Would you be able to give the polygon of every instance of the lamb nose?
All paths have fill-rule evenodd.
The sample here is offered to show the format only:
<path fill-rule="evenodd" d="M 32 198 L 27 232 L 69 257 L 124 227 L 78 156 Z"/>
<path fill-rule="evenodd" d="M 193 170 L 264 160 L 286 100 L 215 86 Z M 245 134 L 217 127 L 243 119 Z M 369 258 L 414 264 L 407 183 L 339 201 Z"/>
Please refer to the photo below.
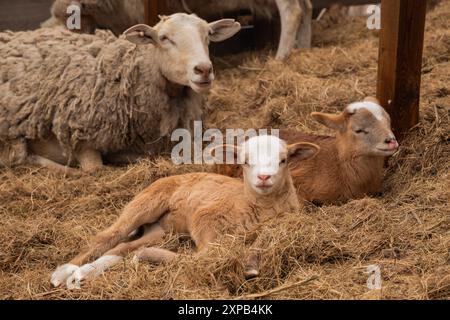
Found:
<path fill-rule="evenodd" d="M 258 175 L 258 178 L 263 181 L 268 181 L 266 180 L 270 179 L 271 176 L 269 175 Z"/>
<path fill-rule="evenodd" d="M 194 73 L 199 75 L 208 76 L 212 71 L 212 66 L 211 64 L 203 63 L 204 64 L 200 64 L 194 67 Z"/>
<path fill-rule="evenodd" d="M 390 137 L 385 139 L 385 143 L 389 144 L 391 142 L 396 141 L 396 138 L 394 137 Z"/>

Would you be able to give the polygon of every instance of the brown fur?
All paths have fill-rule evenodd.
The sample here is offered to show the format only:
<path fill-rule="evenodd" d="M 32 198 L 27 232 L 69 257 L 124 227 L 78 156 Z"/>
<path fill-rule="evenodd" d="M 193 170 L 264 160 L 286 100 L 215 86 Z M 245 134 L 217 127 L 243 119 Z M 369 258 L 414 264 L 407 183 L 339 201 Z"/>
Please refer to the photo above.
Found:
<path fill-rule="evenodd" d="M 81 265 L 92 259 L 96 258 L 126 239 L 127 235 L 142 225 L 159 223 L 164 232 L 186 233 L 190 234 L 199 251 L 204 249 L 220 235 L 229 233 L 236 234 L 246 233 L 253 230 L 257 224 L 274 217 L 279 213 L 298 210 L 299 205 L 291 179 L 287 179 L 282 189 L 270 196 L 258 196 L 247 187 L 238 179 L 210 173 L 193 173 L 183 175 L 173 176 L 158 180 L 136 196 L 134 200 L 127 205 L 118 220 L 112 226 L 95 237 L 89 248 L 78 255 L 70 263 L 76 265 Z"/>
<path fill-rule="evenodd" d="M 299 143 L 286 147 L 284 143 L 276 164 L 282 159 L 283 163 L 273 175 L 272 188 L 267 192 L 259 191 L 255 189 L 260 180 L 254 181 L 252 177 L 258 166 L 244 164 L 244 179 L 242 180 L 212 173 L 194 173 L 167 177 L 156 181 L 138 195 L 124 208 L 123 212 L 114 224 L 94 237 L 88 246 L 67 264 L 59 267 L 52 275 L 52 282 L 56 287 L 65 282 L 68 286 L 72 285 L 71 276 L 78 277 L 80 281 L 90 273 L 83 275 L 81 270 L 89 270 L 90 266 L 87 262 L 100 258 L 92 263 L 102 265 L 97 268 L 110 267 L 114 262 L 105 265 L 101 260 L 112 258 L 117 262 L 128 253 L 144 246 L 153 245 L 161 239 L 167 231 L 182 234 L 189 234 L 196 246 L 199 253 L 205 252 L 211 243 L 223 234 L 245 235 L 255 230 L 258 225 L 284 212 L 297 212 L 301 207 L 286 163 L 287 159 L 310 157 L 317 153 L 318 147 L 312 144 Z M 137 254 L 137 258 L 159 262 L 176 257 L 175 253 L 162 249 L 146 248 Z M 258 275 L 258 260 L 257 253 L 251 253 L 247 258 L 248 276 Z M 130 235 L 141 227 L 145 228 L 144 236 L 130 241 Z M 78 268 L 78 271 L 71 275 L 66 271 Z M 258 240 L 253 246 L 258 246 Z"/>
<path fill-rule="evenodd" d="M 309 135 L 291 130 L 280 130 L 280 137 L 284 139 L 290 143 L 302 141 L 315 143 L 321 148 L 320 152 L 312 159 L 307 159 L 300 162 L 294 162 L 290 165 L 292 177 L 300 197 L 309 201 L 316 201 L 321 203 L 338 202 L 361 197 L 367 194 L 373 194 L 380 191 L 384 172 L 383 167 L 384 157 L 358 157 L 353 154 L 351 150 L 345 150 L 345 142 L 341 137 L 319 136 Z"/>
<path fill-rule="evenodd" d="M 352 157 L 351 153 L 347 153 L 340 154 L 340 143 L 337 137 L 327 136 L 317 136 L 303 133 L 293 130 L 280 130 L 280 137 L 289 143 L 302 142 L 308 142 L 313 143 L 319 146 L 320 150 L 314 158 L 298 161 L 291 162 L 289 166 L 291 171 L 292 178 L 300 199 L 320 203 L 332 203 L 341 202 L 356 198 L 362 197 L 367 194 L 373 194 L 381 191 L 381 185 L 384 172 L 383 167 L 384 161 L 384 157 Z M 242 176 L 242 169 L 236 165 L 217 165 L 215 169 L 217 173 L 233 177 L 238 177 Z"/>
<path fill-rule="evenodd" d="M 357 111 L 356 115 L 350 115 L 345 111 L 336 115 L 320 113 L 312 113 L 316 120 L 336 131 L 336 136 L 319 136 L 307 134 L 293 130 L 280 130 L 280 138 L 289 143 L 309 142 L 319 146 L 320 150 L 315 157 L 299 161 L 292 161 L 289 166 L 295 186 L 301 199 L 321 203 L 337 203 L 381 192 L 384 173 L 383 166 L 386 158 L 385 154 L 374 153 L 373 148 L 381 145 L 385 145 L 384 140 L 389 137 L 395 138 L 391 132 L 389 115 L 384 111 L 382 121 L 377 121 L 368 110 L 362 109 Z M 226 175 L 237 177 L 242 175 L 242 171 L 237 165 L 217 165 L 216 172 Z M 355 128 L 364 128 L 370 130 L 369 134 L 355 134 Z M 374 97 L 367 97 L 364 101 L 378 103 Z"/>

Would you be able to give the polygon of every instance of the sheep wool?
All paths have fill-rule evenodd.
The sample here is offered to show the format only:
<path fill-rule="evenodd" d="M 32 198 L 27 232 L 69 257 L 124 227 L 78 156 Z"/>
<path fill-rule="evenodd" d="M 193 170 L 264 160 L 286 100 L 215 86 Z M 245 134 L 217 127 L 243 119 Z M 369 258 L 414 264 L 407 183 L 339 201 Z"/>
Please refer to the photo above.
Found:
<path fill-rule="evenodd" d="M 188 88 L 168 82 L 160 72 L 153 45 L 137 46 L 122 38 L 117 38 L 109 31 L 96 31 L 95 35 L 79 34 L 58 27 L 26 32 L 0 32 L 0 86 L 0 148 L 0 154 L 9 153 L 8 148 L 16 153 L 7 155 L 12 163 L 21 163 L 26 155 L 21 146 L 27 140 L 56 138 L 65 152 L 72 153 L 80 142 L 87 142 L 94 148 L 105 154 L 126 150 L 136 152 L 154 153 L 159 150 L 173 130 L 178 127 L 191 128 L 194 120 L 200 120 L 206 102 L 203 96 Z"/>

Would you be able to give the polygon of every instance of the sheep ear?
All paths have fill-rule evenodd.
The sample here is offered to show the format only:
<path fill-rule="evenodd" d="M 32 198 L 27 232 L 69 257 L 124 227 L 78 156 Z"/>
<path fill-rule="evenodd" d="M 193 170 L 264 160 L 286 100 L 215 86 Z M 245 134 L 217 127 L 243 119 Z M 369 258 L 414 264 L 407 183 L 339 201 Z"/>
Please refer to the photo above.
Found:
<path fill-rule="evenodd" d="M 237 33 L 241 29 L 241 25 L 233 19 L 224 19 L 209 23 L 210 31 L 209 39 L 214 42 L 218 42 L 223 41 L 231 37 Z"/>
<path fill-rule="evenodd" d="M 158 17 L 161 21 L 165 21 L 169 19 L 169 16 L 165 15 L 158 15 Z"/>
<path fill-rule="evenodd" d="M 297 143 L 289 145 L 288 146 L 288 159 L 302 160 L 307 159 L 314 156 L 320 151 L 320 147 L 314 144 L 305 142 L 299 142 L 301 143 Z"/>
<path fill-rule="evenodd" d="M 343 131 L 345 130 L 346 118 L 345 112 L 343 112 L 339 114 L 333 114 L 317 112 L 311 112 L 311 117 L 315 119 L 318 122 L 322 124 L 331 129 L 339 131 Z"/>
<path fill-rule="evenodd" d="M 240 148 L 234 145 L 227 144 L 223 144 L 212 148 L 210 151 L 211 156 L 217 161 L 220 160 L 222 161 L 222 164 L 238 164 L 238 160 Z M 222 157 L 220 159 L 220 156 L 216 154 L 218 153 L 222 153 Z"/>
<path fill-rule="evenodd" d="M 156 45 L 158 42 L 158 35 L 156 30 L 149 26 L 144 24 L 138 24 L 126 30 L 123 34 L 124 34 L 126 39 L 131 42 L 138 45 L 150 44 L 151 43 Z"/>

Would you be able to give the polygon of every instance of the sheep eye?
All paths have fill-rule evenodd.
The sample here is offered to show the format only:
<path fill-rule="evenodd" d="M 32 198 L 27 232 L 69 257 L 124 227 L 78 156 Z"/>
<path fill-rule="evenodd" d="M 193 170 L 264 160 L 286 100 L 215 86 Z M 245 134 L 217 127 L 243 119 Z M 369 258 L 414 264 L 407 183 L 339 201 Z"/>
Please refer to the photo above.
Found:
<path fill-rule="evenodd" d="M 280 164 L 286 164 L 287 160 L 286 159 L 282 159 L 284 160 L 280 161 Z"/>
<path fill-rule="evenodd" d="M 357 129 L 359 130 L 355 130 L 355 133 L 359 134 L 364 133 L 364 134 L 368 134 L 368 132 L 367 131 L 362 129 Z"/>
<path fill-rule="evenodd" d="M 163 42 L 169 42 L 173 44 L 175 44 L 174 41 L 173 41 L 166 36 L 167 35 L 163 35 L 161 36 L 160 37 L 160 41 Z"/>

